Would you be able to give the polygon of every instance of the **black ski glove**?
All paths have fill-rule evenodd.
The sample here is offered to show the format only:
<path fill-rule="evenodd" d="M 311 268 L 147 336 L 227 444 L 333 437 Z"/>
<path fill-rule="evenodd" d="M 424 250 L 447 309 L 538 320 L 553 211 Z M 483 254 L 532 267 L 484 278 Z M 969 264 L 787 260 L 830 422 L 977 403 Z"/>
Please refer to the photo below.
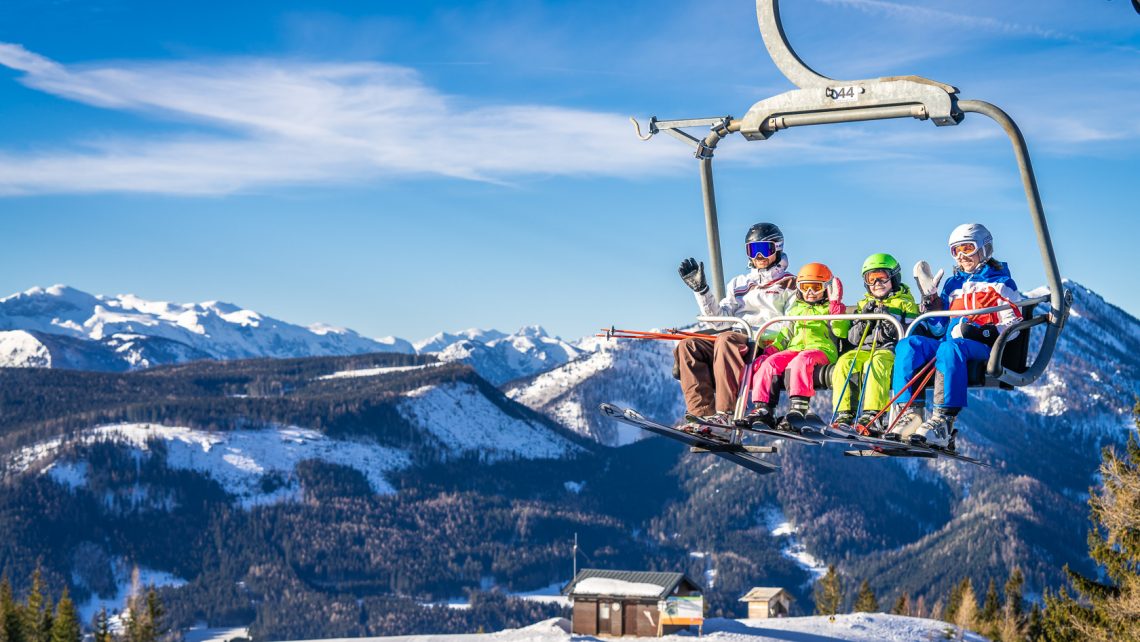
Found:
<path fill-rule="evenodd" d="M 943 303 L 941 298 L 937 293 L 923 297 L 921 304 L 921 308 L 922 312 L 941 311 L 943 308 Z"/>
<path fill-rule="evenodd" d="M 708 291 L 708 286 L 705 279 L 703 268 L 703 262 L 699 263 L 693 258 L 689 258 L 682 261 L 678 269 L 678 273 L 687 286 L 697 293 L 702 295 Z"/>
<path fill-rule="evenodd" d="M 859 348 L 860 340 L 864 338 L 864 331 L 868 322 L 863 320 L 856 320 L 851 323 L 847 337 L 848 342 L 849 342 Z"/>
<path fill-rule="evenodd" d="M 897 332 L 895 327 L 892 323 L 885 321 L 880 321 L 876 330 L 879 343 L 882 344 L 897 341 Z"/>
<path fill-rule="evenodd" d="M 963 338 L 974 340 L 985 344 L 991 346 L 996 342 L 999 332 L 996 326 L 992 324 L 978 325 L 963 321 L 961 331 Z"/>

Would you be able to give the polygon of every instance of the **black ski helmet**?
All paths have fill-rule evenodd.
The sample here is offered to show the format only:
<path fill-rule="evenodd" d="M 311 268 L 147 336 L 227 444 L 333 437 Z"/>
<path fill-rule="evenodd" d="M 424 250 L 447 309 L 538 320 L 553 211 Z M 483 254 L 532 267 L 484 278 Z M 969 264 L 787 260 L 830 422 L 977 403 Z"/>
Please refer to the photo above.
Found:
<path fill-rule="evenodd" d="M 747 253 L 747 244 L 762 241 L 770 241 L 778 243 L 777 262 L 783 257 L 783 251 L 784 235 L 778 226 L 772 223 L 764 223 L 753 224 L 749 229 L 746 235 L 746 255 Z M 751 260 L 752 256 L 747 257 Z"/>

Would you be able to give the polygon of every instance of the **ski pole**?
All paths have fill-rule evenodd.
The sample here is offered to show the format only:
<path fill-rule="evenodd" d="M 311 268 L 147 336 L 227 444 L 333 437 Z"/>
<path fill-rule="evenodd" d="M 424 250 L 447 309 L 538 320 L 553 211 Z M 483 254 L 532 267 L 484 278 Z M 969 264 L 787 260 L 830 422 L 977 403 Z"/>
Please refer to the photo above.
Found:
<path fill-rule="evenodd" d="M 594 336 L 609 338 L 668 338 L 673 339 L 688 338 L 692 338 L 713 341 L 717 338 L 713 335 L 681 331 L 671 329 L 667 332 L 644 331 L 616 329 L 612 327 L 608 329 L 603 329 Z"/>
<path fill-rule="evenodd" d="M 834 424 L 836 418 L 838 414 L 838 409 L 845 393 L 850 382 L 850 378 L 852 374 L 866 336 L 871 324 L 869 322 L 861 336 L 858 345 L 844 381 L 842 388 L 834 405 L 833 413 L 828 424 Z"/>
<path fill-rule="evenodd" d="M 904 406 L 902 410 L 889 425 L 887 431 L 889 432 L 911 406 L 915 400 L 915 395 L 912 396 Z M 917 391 L 920 391 L 924 388 L 937 370 L 933 368 L 927 372 L 922 381 L 917 387 Z"/>
<path fill-rule="evenodd" d="M 596 334 L 595 336 L 605 338 L 644 339 L 650 340 L 654 339 L 661 340 L 681 340 L 690 338 L 711 341 L 715 341 L 715 337 L 707 335 L 682 334 L 643 332 L 639 331 L 633 332 L 608 330 Z"/>
<path fill-rule="evenodd" d="M 619 330 L 611 325 L 609 328 L 602 328 L 602 332 L 636 334 L 675 334 L 681 336 L 691 336 L 695 339 L 716 339 L 716 334 L 708 334 L 701 332 L 689 332 L 672 327 L 667 327 L 664 331 L 644 330 Z"/>
<path fill-rule="evenodd" d="M 871 368 L 877 344 L 877 331 L 874 336 L 870 352 L 865 366 L 862 370 L 860 393 L 856 408 L 858 410 L 862 410 Z"/>
<path fill-rule="evenodd" d="M 935 358 L 931 358 L 926 364 L 922 366 L 910 380 L 904 384 L 896 394 L 891 398 L 883 409 L 871 419 L 869 423 L 873 423 L 879 419 L 884 413 L 888 412 L 890 408 L 905 391 L 926 374 L 932 374 L 935 362 Z M 921 391 L 929 380 L 929 376 L 916 388 L 915 392 Z M 893 427 L 894 422 L 887 428 Z"/>

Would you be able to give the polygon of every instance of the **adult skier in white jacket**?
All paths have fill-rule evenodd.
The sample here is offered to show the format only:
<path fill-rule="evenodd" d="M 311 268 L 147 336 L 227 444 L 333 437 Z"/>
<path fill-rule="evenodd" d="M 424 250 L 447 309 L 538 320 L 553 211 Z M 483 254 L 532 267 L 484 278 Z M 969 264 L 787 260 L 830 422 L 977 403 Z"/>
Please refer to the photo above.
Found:
<path fill-rule="evenodd" d="M 787 272 L 788 260 L 783 251 L 784 235 L 775 224 L 759 222 L 748 230 L 745 241 L 750 271 L 733 278 L 729 283 L 726 297 L 718 303 L 705 280 L 703 265 L 692 258 L 684 259 L 679 268 L 680 277 L 694 292 L 703 316 L 737 316 L 755 327 L 773 317 L 783 315 L 786 308 L 794 298 L 794 277 Z M 727 331 L 718 334 L 715 342 L 691 338 L 680 341 L 675 351 L 687 413 L 729 426 L 736 402 L 748 352 L 747 337 L 739 332 Z M 761 341 L 769 340 L 779 333 L 782 323 L 767 329 Z"/>

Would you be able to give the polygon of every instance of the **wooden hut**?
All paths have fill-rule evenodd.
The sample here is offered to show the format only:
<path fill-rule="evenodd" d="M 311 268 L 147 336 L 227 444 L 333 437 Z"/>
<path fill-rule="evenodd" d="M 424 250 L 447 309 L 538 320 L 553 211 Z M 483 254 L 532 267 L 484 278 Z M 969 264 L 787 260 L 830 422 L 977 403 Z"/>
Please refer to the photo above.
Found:
<path fill-rule="evenodd" d="M 739 600 L 748 604 L 748 619 L 759 618 L 763 619 L 770 618 L 785 617 L 789 615 L 791 603 L 795 600 L 788 592 L 781 588 L 775 587 L 754 587 Z"/>
<path fill-rule="evenodd" d="M 703 624 L 704 605 L 701 587 L 683 573 L 617 571 L 593 569 L 583 569 L 562 591 L 572 602 L 572 634 L 611 636 L 660 636 Z"/>

